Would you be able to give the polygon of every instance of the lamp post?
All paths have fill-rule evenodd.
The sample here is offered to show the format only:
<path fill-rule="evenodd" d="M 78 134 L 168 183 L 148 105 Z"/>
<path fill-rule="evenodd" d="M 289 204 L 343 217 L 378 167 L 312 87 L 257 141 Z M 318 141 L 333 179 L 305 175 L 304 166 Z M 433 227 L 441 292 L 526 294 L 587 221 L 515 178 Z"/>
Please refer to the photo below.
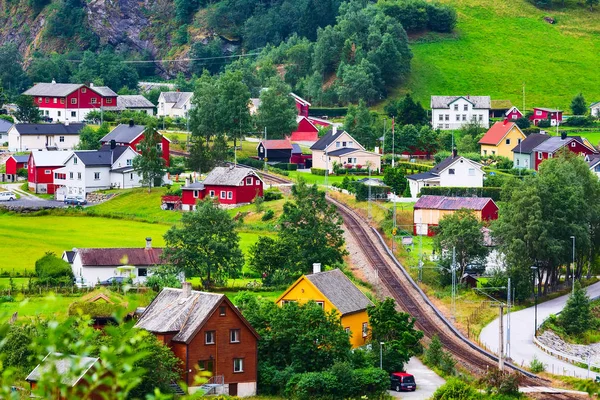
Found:
<path fill-rule="evenodd" d="M 535 315 L 534 324 L 534 337 L 538 336 L 537 335 L 537 298 L 536 283 L 538 266 L 531 266 L 530 268 L 533 270 L 534 274 L 533 284 L 534 298 Z"/>
<path fill-rule="evenodd" d="M 384 369 L 382 367 L 382 350 L 384 343 L 385 342 L 380 342 L 380 369 Z"/>
<path fill-rule="evenodd" d="M 572 292 L 574 295 L 575 287 L 575 236 L 571 236 L 570 238 L 572 239 Z"/>

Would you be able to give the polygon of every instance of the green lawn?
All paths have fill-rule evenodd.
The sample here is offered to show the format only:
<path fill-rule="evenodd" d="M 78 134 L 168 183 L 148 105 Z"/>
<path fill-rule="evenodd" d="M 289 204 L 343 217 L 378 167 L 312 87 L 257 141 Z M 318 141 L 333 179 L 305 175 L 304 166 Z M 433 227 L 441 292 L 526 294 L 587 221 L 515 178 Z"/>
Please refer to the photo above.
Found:
<path fill-rule="evenodd" d="M 302 177 L 306 182 L 310 184 L 314 184 L 323 185 L 325 181 L 325 176 L 314 175 L 308 172 L 289 171 L 289 178 L 295 181 L 298 177 Z M 346 175 L 339 176 L 331 175 L 327 177 L 329 185 L 333 183 L 341 183 L 346 176 Z M 349 179 L 354 178 L 358 180 L 369 176 L 361 176 L 347 175 Z M 376 178 L 383 179 L 383 175 L 372 175 L 371 178 Z"/>
<path fill-rule="evenodd" d="M 412 71 L 407 83 L 395 90 L 391 97 L 396 97 L 409 91 L 428 108 L 431 95 L 489 95 L 494 99 L 505 99 L 522 109 L 522 83 L 526 85 L 526 108 L 530 110 L 533 106 L 558 107 L 568 111 L 571 100 L 577 93 L 582 92 L 589 103 L 600 100 L 600 80 L 589 78 L 597 75 L 598 57 L 600 50 L 600 10 L 596 7 L 592 13 L 580 2 L 568 0 L 566 10 L 541 10 L 524 0 L 440 0 L 458 9 L 458 23 L 455 33 L 447 36 L 413 38 L 411 47 L 413 52 Z M 556 19 L 556 24 L 552 25 L 542 20 L 545 15 Z M 376 108 L 383 110 L 383 103 Z"/>

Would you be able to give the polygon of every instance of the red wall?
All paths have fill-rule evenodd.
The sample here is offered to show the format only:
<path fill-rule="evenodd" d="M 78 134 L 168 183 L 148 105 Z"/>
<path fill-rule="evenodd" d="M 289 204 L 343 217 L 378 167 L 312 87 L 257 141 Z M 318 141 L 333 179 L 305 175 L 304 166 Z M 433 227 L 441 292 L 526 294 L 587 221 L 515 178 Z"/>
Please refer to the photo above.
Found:
<path fill-rule="evenodd" d="M 18 169 L 24 168 L 28 168 L 27 167 L 25 163 L 17 163 L 15 159 L 11 157 L 5 162 L 6 168 L 6 173 L 9 174 L 15 175 L 16 174 Z"/>
<path fill-rule="evenodd" d="M 520 112 L 516 111 L 513 111 L 507 115 L 507 119 L 510 121 L 512 121 L 522 117 L 522 115 Z"/>
<path fill-rule="evenodd" d="M 298 115 L 308 117 L 309 111 L 309 107 L 308 105 L 304 105 L 296 101 L 296 107 L 298 111 Z"/>
<path fill-rule="evenodd" d="M 194 190 L 182 190 L 182 204 L 191 205 L 196 205 L 197 201 L 201 200 L 205 197 L 206 191 L 204 190 L 198 190 L 198 197 L 196 198 L 193 197 Z"/>
<path fill-rule="evenodd" d="M 568 149 L 572 152 L 583 156 L 592 154 L 596 154 L 576 140 L 571 141 L 573 142 L 568 143 Z M 540 160 L 538 154 L 541 152 L 535 152 L 534 156 L 535 158 L 535 170 L 537 171 L 541 163 L 545 160 L 549 158 L 549 153 L 542 152 L 542 159 Z M 574 147 L 571 146 L 572 143 L 576 143 Z"/>
<path fill-rule="evenodd" d="M 250 203 L 257 195 L 257 189 L 258 191 L 258 196 L 263 196 L 263 186 L 261 181 L 257 178 L 253 176 L 253 184 L 250 186 L 227 186 L 207 185 L 205 188 L 205 196 L 209 196 L 211 190 L 214 190 L 215 196 L 221 204 L 231 204 Z M 225 191 L 225 197 L 227 197 L 227 192 L 232 191 L 232 199 L 222 199 L 220 195 L 221 191 Z M 259 185 L 255 185 L 258 180 Z"/>
<path fill-rule="evenodd" d="M 163 135 L 161 135 L 162 151 L 162 157 L 165 161 L 165 164 L 168 168 L 169 164 L 170 144 L 170 143 Z M 122 145 L 127 145 L 133 149 L 135 151 L 139 153 L 136 148 L 137 144 L 141 142 L 143 139 L 145 135 L 143 134 L 131 143 L 118 143 Z"/>
<path fill-rule="evenodd" d="M 36 167 L 33 160 L 33 157 L 30 157 L 28 164 L 28 182 L 35 184 L 47 184 L 47 194 L 54 194 L 55 190 L 55 186 L 53 182 L 54 170 L 58 168 L 62 168 L 64 166 L 42 167 Z M 44 173 L 48 170 L 51 172 L 48 174 Z"/>
<path fill-rule="evenodd" d="M 540 119 L 541 120 L 548 119 L 548 115 L 551 114 L 551 118 L 549 119 L 555 120 L 556 118 L 556 113 L 550 113 L 544 110 L 538 110 L 540 111 L 541 111 L 541 115 L 537 115 L 537 111 L 534 107 L 533 114 L 529 119 L 534 122 L 536 126 Z M 558 121 L 562 123 L 562 112 L 558 112 Z"/>
<path fill-rule="evenodd" d="M 291 133 L 290 139 L 293 141 L 314 141 L 318 140 L 318 131 L 307 119 L 302 119 L 299 123 L 298 127 L 295 131 Z"/>
<path fill-rule="evenodd" d="M 498 217 L 498 208 L 494 202 L 493 201 L 489 201 L 486 205 L 481 211 L 481 219 L 485 221 L 492 220 L 496 220 Z"/>
<path fill-rule="evenodd" d="M 112 96 L 104 98 L 90 88 L 86 87 L 82 87 L 67 96 L 63 103 L 61 103 L 61 98 L 57 96 L 58 102 L 54 103 L 54 97 L 42 96 L 42 102 L 39 101 L 40 96 L 34 97 L 34 101 L 40 108 L 66 109 L 75 108 L 100 108 L 101 106 L 106 106 L 113 107 L 117 105 L 117 98 Z M 71 104 L 71 99 L 77 99 L 77 104 Z M 91 98 L 96 98 L 96 104 L 91 103 Z M 107 99 L 112 99 L 112 103 L 108 103 Z M 84 94 L 81 89 L 86 89 Z M 49 102 L 45 102 L 47 98 Z"/>

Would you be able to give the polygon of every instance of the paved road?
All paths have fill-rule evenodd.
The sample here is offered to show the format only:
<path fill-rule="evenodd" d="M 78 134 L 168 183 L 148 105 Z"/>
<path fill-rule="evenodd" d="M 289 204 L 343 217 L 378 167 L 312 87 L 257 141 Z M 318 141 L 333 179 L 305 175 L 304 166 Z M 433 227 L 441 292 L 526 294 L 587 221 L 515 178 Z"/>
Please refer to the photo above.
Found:
<path fill-rule="evenodd" d="M 401 392 L 389 391 L 389 394 L 396 398 L 411 400 L 425 400 L 431 398 L 434 392 L 445 383 L 444 379 L 440 377 L 434 372 L 428 368 L 417 358 L 411 358 L 406 366 L 406 371 L 414 375 L 417 386 L 417 390 L 413 392 Z"/>
<path fill-rule="evenodd" d="M 42 207 L 51 207 L 56 208 L 61 207 L 65 207 L 64 203 L 60 201 L 43 199 L 26 192 L 20 189 L 21 183 L 16 183 L 14 184 L 6 184 L 2 185 L 3 188 L 11 191 L 18 194 L 21 197 L 17 200 L 0 203 L 1 204 L 5 204 L 11 206 L 16 206 L 29 208 Z"/>
<path fill-rule="evenodd" d="M 510 354 L 515 363 L 519 365 L 529 365 L 534 356 L 545 364 L 548 372 L 552 372 L 558 374 L 583 377 L 587 377 L 587 370 L 573 365 L 558 359 L 541 351 L 533 342 L 535 311 L 534 306 L 517 312 L 511 313 L 511 350 Z M 563 309 L 569 295 L 565 295 L 555 299 L 547 301 L 538 305 L 538 326 L 547 318 L 552 314 L 556 314 Z M 480 335 L 480 340 L 493 352 L 497 352 L 498 348 L 499 317 L 483 329 Z M 600 282 L 587 287 L 587 293 L 592 298 L 600 296 Z M 506 331 L 506 317 L 505 315 L 504 323 L 505 333 Z"/>

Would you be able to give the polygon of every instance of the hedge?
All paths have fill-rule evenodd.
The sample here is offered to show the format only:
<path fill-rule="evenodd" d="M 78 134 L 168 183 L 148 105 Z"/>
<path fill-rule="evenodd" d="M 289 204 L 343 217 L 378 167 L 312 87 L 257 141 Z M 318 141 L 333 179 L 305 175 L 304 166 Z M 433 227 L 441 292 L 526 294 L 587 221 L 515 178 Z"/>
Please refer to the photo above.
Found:
<path fill-rule="evenodd" d="M 467 187 L 438 187 L 430 186 L 428 187 L 423 187 L 420 192 L 420 196 L 427 195 L 431 195 L 455 197 L 489 197 L 496 201 L 501 200 L 502 188 L 496 187 L 479 187 L 475 188 Z"/>
<path fill-rule="evenodd" d="M 260 169 L 264 168 L 264 162 L 256 159 L 250 158 L 240 158 L 237 160 L 238 164 L 246 165 L 254 168 L 258 168 Z"/>
<path fill-rule="evenodd" d="M 290 171 L 295 171 L 298 169 L 298 165 L 297 164 L 289 163 L 277 163 L 279 164 L 275 164 L 274 167 L 280 169 Z"/>
<path fill-rule="evenodd" d="M 326 169 L 315 168 L 311 168 L 311 174 L 321 176 L 325 176 L 326 174 Z"/>
<path fill-rule="evenodd" d="M 369 190 L 369 186 L 362 183 L 357 182 L 354 183 L 355 193 L 355 197 L 357 201 L 364 201 L 368 200 Z M 390 188 L 386 186 L 371 186 L 371 198 L 376 199 L 387 198 L 387 193 L 390 193 Z"/>
<path fill-rule="evenodd" d="M 318 117 L 322 116 L 333 117 L 342 117 L 346 116 L 348 109 L 345 107 L 334 107 L 336 108 L 328 107 L 311 107 L 309 110 L 309 116 Z"/>

